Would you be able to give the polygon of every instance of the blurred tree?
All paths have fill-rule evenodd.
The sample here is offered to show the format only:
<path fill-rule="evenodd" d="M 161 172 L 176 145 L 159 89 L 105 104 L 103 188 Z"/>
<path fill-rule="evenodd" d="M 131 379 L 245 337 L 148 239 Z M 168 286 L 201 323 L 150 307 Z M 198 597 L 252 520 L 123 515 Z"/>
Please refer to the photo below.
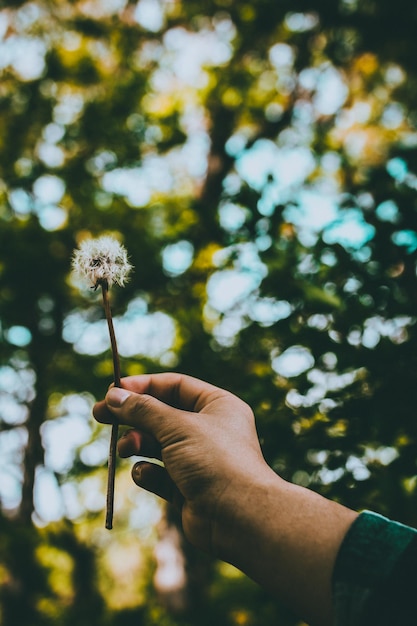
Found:
<path fill-rule="evenodd" d="M 417 526 L 416 317 L 417 187 L 415 33 L 417 10 L 410 0 L 372 2 L 368 0 L 295 0 L 276 3 L 268 0 L 160 0 L 8 1 L 0 10 L 0 502 L 0 612 L 2 624 L 145 624 L 294 625 L 292 616 L 234 569 L 189 551 L 170 528 L 179 526 L 175 516 L 166 515 L 150 495 L 139 493 L 130 483 L 128 463 L 121 462 L 117 474 L 115 528 L 110 535 L 102 529 L 108 432 L 91 421 L 93 399 L 102 397 L 113 373 L 99 294 L 79 290 L 69 272 L 72 250 L 83 237 L 110 232 L 124 240 L 136 272 L 126 288 L 111 290 L 123 373 L 177 369 L 231 389 L 253 405 L 266 458 L 283 476 L 358 508 L 369 507 Z M 173 536 L 186 561 L 182 611 L 156 588 L 154 548 Z"/>

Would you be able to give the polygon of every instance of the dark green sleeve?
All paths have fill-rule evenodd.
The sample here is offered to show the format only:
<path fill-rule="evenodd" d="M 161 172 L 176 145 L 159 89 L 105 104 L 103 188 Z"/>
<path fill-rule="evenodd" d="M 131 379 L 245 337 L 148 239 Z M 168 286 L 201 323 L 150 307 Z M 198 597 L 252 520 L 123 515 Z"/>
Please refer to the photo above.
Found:
<path fill-rule="evenodd" d="M 336 562 L 333 577 L 334 626 L 417 626 L 417 530 L 370 512 L 363 512 L 357 518 L 348 532 L 341 546 Z"/>

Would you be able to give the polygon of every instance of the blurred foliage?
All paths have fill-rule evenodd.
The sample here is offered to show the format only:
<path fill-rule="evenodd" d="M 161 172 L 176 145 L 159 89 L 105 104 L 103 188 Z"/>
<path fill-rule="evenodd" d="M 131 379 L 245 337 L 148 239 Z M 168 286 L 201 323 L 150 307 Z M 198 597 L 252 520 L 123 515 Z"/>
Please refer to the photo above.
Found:
<path fill-rule="evenodd" d="M 0 10 L 0 500 L 0 618 L 1 624 L 118 626 L 295 625 L 283 607 L 237 571 L 195 553 L 180 540 L 187 576 L 181 605 L 155 585 L 155 551 L 166 530 L 179 524 L 151 498 L 131 485 L 128 462 L 119 462 L 115 525 L 111 534 L 102 529 L 108 432 L 90 419 L 93 400 L 102 397 L 113 375 L 99 295 L 79 289 L 70 275 L 71 251 L 82 238 L 111 232 L 125 243 L 136 271 L 126 288 L 111 291 L 124 374 L 176 369 L 235 391 L 254 408 L 265 457 L 280 475 L 356 508 L 370 508 L 417 526 L 417 384 L 416 286 L 417 214 L 416 6 L 409 0 L 320 0 L 312 1 L 230 0 L 74 0 L 7 1 Z"/>

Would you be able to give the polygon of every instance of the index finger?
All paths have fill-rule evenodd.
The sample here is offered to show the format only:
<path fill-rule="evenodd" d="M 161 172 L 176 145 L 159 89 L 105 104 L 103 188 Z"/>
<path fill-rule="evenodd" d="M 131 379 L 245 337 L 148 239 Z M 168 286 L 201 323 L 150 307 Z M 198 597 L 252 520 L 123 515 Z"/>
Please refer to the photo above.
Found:
<path fill-rule="evenodd" d="M 166 372 L 168 373 L 149 374 L 133 376 L 121 379 L 121 387 L 139 394 L 148 394 L 169 405 L 176 408 L 188 411 L 199 412 L 213 402 L 226 397 L 229 393 L 211 384 L 190 376 L 178 373 Z"/>

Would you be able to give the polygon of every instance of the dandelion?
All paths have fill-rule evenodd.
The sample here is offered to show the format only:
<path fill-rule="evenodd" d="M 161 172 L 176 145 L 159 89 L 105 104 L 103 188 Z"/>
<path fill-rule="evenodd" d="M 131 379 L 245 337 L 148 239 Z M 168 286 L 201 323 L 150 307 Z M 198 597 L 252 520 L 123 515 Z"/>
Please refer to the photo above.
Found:
<path fill-rule="evenodd" d="M 82 278 L 88 281 L 95 290 L 100 286 L 102 290 L 103 305 L 108 327 L 112 352 L 114 376 L 114 385 L 119 388 L 121 384 L 120 364 L 110 305 L 109 288 L 114 284 L 123 286 L 127 280 L 130 271 L 132 267 L 128 261 L 127 251 L 117 240 L 109 236 L 103 236 L 97 239 L 90 239 L 83 241 L 73 255 L 72 264 L 73 270 Z M 114 497 L 116 453 L 118 434 L 118 424 L 113 421 L 111 433 L 108 463 L 108 476 L 106 510 L 106 528 L 111 530 L 113 523 Z"/>
<path fill-rule="evenodd" d="M 73 268 L 80 276 L 88 281 L 95 289 L 105 281 L 110 288 L 114 283 L 123 287 L 130 271 L 132 267 L 128 261 L 127 252 L 125 248 L 116 240 L 110 236 L 104 236 L 97 239 L 88 239 L 83 241 L 75 252 L 73 258 Z"/>

